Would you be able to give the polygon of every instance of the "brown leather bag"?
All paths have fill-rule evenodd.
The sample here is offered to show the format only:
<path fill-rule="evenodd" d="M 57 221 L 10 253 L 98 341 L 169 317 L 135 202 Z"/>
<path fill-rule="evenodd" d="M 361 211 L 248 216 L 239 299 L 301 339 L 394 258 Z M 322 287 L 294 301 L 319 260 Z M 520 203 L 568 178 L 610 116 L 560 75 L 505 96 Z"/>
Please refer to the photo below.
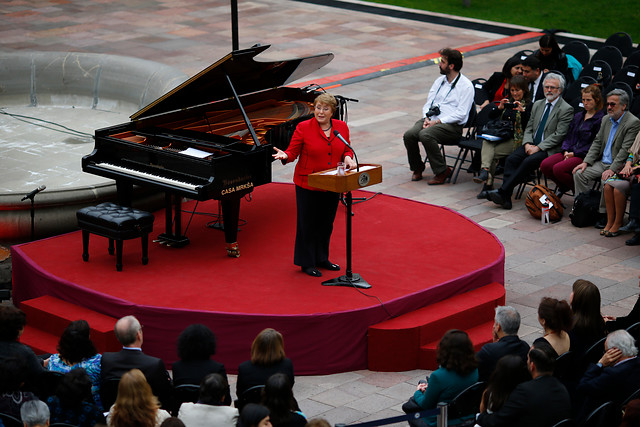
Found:
<path fill-rule="evenodd" d="M 538 184 L 533 187 L 528 194 L 525 203 L 526 206 L 532 216 L 537 219 L 541 219 L 542 205 L 539 199 L 544 195 L 546 195 L 548 199 L 554 206 L 550 208 L 549 215 L 549 221 L 554 222 L 558 221 L 563 217 L 564 209 L 560 200 L 555 194 L 555 193 L 545 186 Z"/>

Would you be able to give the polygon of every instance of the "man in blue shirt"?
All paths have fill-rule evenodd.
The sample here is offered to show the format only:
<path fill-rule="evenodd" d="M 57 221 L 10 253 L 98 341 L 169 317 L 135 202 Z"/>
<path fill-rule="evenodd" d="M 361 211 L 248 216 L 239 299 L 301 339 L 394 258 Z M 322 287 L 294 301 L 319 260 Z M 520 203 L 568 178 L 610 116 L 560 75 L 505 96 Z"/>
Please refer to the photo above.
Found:
<path fill-rule="evenodd" d="M 603 117 L 601 126 L 583 162 L 573 169 L 576 196 L 591 189 L 595 181 L 599 180 L 603 183 L 623 167 L 628 157 L 628 151 L 632 144 L 636 135 L 640 129 L 640 120 L 628 111 L 629 97 L 625 91 L 620 89 L 614 89 L 607 94 L 607 116 Z M 604 192 L 602 192 L 599 209 L 602 217 L 606 212 L 604 197 Z M 606 216 L 597 223 L 596 228 L 604 228 L 606 221 Z"/>

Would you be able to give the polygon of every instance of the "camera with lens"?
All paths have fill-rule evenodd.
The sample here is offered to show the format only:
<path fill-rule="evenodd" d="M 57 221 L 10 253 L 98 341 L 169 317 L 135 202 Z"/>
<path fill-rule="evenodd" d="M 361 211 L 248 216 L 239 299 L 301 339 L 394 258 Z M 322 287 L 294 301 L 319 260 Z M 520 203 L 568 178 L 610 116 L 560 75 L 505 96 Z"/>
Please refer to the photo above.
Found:
<path fill-rule="evenodd" d="M 514 103 L 510 103 L 508 102 L 504 104 L 504 107 L 507 108 L 512 109 L 517 107 L 518 106 Z"/>
<path fill-rule="evenodd" d="M 441 113 L 440 109 L 438 105 L 434 106 L 432 106 L 425 114 L 427 118 L 431 118 L 430 117 L 439 115 Z"/>

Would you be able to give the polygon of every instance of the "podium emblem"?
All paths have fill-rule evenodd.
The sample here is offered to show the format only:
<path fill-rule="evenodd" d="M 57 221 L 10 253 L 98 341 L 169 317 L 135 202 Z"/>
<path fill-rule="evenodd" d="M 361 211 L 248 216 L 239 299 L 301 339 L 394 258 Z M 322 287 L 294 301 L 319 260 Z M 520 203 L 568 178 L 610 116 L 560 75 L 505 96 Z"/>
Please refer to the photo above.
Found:
<path fill-rule="evenodd" d="M 360 174 L 358 178 L 358 183 L 360 187 L 364 187 L 368 185 L 370 181 L 370 177 L 368 173 L 366 172 L 364 172 Z"/>

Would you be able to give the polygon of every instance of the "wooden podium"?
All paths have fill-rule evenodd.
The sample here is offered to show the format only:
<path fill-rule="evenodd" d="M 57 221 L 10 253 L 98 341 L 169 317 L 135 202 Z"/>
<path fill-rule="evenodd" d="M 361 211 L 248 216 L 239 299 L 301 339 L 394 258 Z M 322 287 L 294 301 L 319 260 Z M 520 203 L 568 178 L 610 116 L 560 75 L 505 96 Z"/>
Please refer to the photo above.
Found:
<path fill-rule="evenodd" d="M 361 164 L 357 170 L 346 171 L 344 175 L 338 175 L 337 169 L 331 169 L 311 174 L 308 177 L 308 184 L 313 187 L 337 193 L 345 193 L 345 199 L 347 208 L 346 219 L 346 241 L 347 259 L 346 274 L 334 279 L 328 280 L 321 283 L 326 286 L 348 286 L 366 289 L 372 287 L 361 276 L 352 272 L 352 218 L 353 214 L 352 210 L 353 200 L 351 191 L 362 188 L 382 182 L 382 169 L 381 165 L 369 164 Z"/>

